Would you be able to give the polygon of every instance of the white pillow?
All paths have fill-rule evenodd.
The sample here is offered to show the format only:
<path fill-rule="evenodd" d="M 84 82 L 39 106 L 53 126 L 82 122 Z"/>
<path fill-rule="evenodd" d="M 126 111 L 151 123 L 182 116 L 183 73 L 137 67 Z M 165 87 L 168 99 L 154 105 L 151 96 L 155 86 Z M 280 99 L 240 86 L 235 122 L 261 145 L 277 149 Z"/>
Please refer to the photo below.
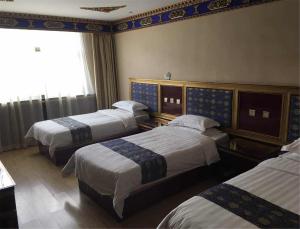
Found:
<path fill-rule="evenodd" d="M 283 146 L 282 146 L 281 150 L 283 151 L 294 152 L 300 154 L 300 138 L 297 139 L 291 143 L 287 145 Z"/>
<path fill-rule="evenodd" d="M 135 113 L 135 112 L 148 109 L 148 107 L 141 103 L 129 100 L 130 101 L 120 101 L 113 104 L 112 106 L 118 108 L 129 111 L 130 112 Z"/>
<path fill-rule="evenodd" d="M 168 123 L 171 126 L 178 126 L 187 127 L 191 128 L 196 129 L 202 132 L 206 130 L 207 129 L 214 127 L 219 127 L 220 125 L 219 123 L 214 120 L 203 116 L 191 115 L 183 115 L 178 117 L 172 121 Z"/>

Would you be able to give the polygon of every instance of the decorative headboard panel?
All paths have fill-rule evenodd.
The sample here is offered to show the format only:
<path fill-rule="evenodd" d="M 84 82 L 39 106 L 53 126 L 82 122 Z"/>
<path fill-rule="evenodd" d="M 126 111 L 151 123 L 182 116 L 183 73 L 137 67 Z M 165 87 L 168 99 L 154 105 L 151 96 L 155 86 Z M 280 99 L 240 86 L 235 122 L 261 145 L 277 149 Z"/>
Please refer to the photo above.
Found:
<path fill-rule="evenodd" d="M 186 87 L 186 107 L 187 105 L 186 113 L 189 114 L 202 115 L 213 119 L 219 122 L 222 127 L 228 128 L 232 128 L 232 109 L 233 91 L 228 90 L 214 89 L 202 88 Z"/>
<path fill-rule="evenodd" d="M 158 85 L 156 84 L 152 84 L 140 83 L 132 82 L 131 85 L 131 99 L 138 102 L 142 103 L 149 107 L 149 112 L 158 112 Z"/>
<path fill-rule="evenodd" d="M 296 139 L 300 137 L 300 96 L 296 95 L 291 95 L 290 100 L 289 116 L 288 133 L 288 140 L 291 141 Z"/>
<path fill-rule="evenodd" d="M 247 138 L 279 145 L 283 145 L 300 137 L 300 98 L 299 87 L 245 84 L 225 83 L 214 83 L 145 79 L 130 78 L 131 94 L 132 99 L 145 104 L 150 107 L 150 111 L 154 116 L 162 119 L 171 120 L 181 114 L 191 114 L 202 115 L 213 119 L 217 121 L 221 124 L 221 128 L 231 134 Z M 164 90 L 171 88 L 183 92 L 181 93 L 174 93 L 169 90 Z M 176 105 L 183 112 L 173 112 Z M 167 109 L 170 104 L 172 109 Z"/>

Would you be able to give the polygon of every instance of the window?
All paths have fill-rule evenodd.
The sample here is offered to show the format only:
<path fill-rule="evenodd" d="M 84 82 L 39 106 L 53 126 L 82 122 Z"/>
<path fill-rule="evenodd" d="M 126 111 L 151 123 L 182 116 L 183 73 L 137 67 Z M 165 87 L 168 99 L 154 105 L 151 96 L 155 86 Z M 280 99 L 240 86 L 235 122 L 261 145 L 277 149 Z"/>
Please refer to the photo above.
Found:
<path fill-rule="evenodd" d="M 0 29 L 0 103 L 18 100 L 23 100 L 39 98 L 44 95 L 48 98 L 63 96 L 70 96 L 92 94 L 93 92 L 90 84 L 90 80 L 84 60 L 82 43 L 80 33 L 66 32 L 20 30 L 8 29 Z"/>

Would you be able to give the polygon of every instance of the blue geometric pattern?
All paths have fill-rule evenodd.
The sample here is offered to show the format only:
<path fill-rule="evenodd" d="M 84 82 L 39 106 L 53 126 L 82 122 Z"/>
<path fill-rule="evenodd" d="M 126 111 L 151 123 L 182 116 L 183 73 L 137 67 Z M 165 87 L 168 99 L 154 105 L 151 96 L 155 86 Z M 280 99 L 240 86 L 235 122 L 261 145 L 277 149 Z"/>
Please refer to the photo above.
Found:
<path fill-rule="evenodd" d="M 232 124 L 232 104 L 233 92 L 229 90 L 212 89 L 196 88 L 187 88 L 187 102 L 186 100 L 187 108 L 187 114 L 201 115 L 215 120 L 219 122 L 222 127 L 230 128 Z"/>
<path fill-rule="evenodd" d="M 294 213 L 269 202 L 268 201 L 236 187 L 225 183 L 219 185 L 209 189 L 198 195 L 216 204 L 230 212 L 240 217 L 254 225 L 255 225 L 259 228 L 299 228 L 300 224 L 300 216 Z"/>
<path fill-rule="evenodd" d="M 192 18 L 226 11 L 274 1 L 276 0 L 207 0 L 205 1 L 200 1 L 197 3 L 188 3 L 178 4 L 177 6 L 164 10 L 160 10 L 156 13 L 146 16 L 143 14 L 139 17 L 134 17 L 134 19 L 122 20 L 112 23 L 110 21 L 88 20 L 72 18 L 64 18 L 51 16 L 33 15 L 27 15 L 15 13 L 11 13 L 0 12 L 0 27 L 5 28 L 26 29 L 49 30 L 76 31 L 79 32 L 123 32 L 162 24 L 171 23 L 179 20 L 183 20 Z"/>
<path fill-rule="evenodd" d="M 207 15 L 240 8 L 273 1 L 275 0 L 207 0 L 205 1 L 200 1 L 195 4 L 190 4 L 182 5 L 178 7 L 151 15 L 124 21 L 122 20 L 113 25 L 112 32 L 122 32 L 127 31 L 144 28 L 157 25 L 169 23 L 176 21 Z"/>
<path fill-rule="evenodd" d="M 288 136 L 288 141 L 292 141 L 300 137 L 300 96 L 292 95 L 291 97 L 290 106 L 289 117 Z"/>
<path fill-rule="evenodd" d="M 0 14 L 0 28 L 28 29 L 43 30 L 65 31 L 86 32 L 111 32 L 111 26 L 109 23 L 105 23 L 93 20 L 86 20 L 67 18 L 62 18 L 47 16 L 41 16 L 33 15 L 27 18 L 22 16 L 22 14 L 15 14 L 7 16 Z"/>
<path fill-rule="evenodd" d="M 115 139 L 108 141 L 100 143 L 100 144 L 125 157 L 133 161 L 138 164 L 141 168 L 142 181 L 140 182 L 143 184 L 153 181 L 157 180 L 166 176 L 167 170 L 167 163 L 164 157 L 161 155 L 130 142 L 123 139 Z"/>
<path fill-rule="evenodd" d="M 149 107 L 149 112 L 158 112 L 158 85 L 154 84 L 138 83 L 132 82 L 131 87 L 131 99 L 137 102 L 139 102 Z"/>
<path fill-rule="evenodd" d="M 88 142 L 92 141 L 92 134 L 90 126 L 87 125 L 71 118 L 69 117 L 62 117 L 64 118 L 52 119 L 52 121 L 57 123 L 69 129 L 71 133 L 73 143 L 76 144 Z"/>

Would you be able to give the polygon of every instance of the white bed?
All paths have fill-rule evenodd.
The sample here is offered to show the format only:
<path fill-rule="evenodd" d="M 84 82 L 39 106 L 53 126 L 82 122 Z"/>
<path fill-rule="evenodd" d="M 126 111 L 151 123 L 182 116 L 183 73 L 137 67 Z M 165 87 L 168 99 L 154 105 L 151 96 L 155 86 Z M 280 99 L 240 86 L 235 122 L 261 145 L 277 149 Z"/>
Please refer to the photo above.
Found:
<path fill-rule="evenodd" d="M 108 109 L 104 110 L 100 110 L 96 112 L 87 114 L 72 116 L 68 116 L 71 118 L 90 127 L 92 136 L 92 140 L 93 142 L 108 138 L 112 136 L 116 136 L 128 133 L 137 129 L 136 118 L 142 118 L 141 115 L 136 116 L 131 112 L 121 109 Z M 45 121 L 37 122 L 31 127 L 25 137 L 26 138 L 33 138 L 40 142 L 43 145 L 49 147 L 49 153 L 52 158 L 56 149 L 59 148 L 71 146 L 73 145 L 72 136 L 70 130 L 66 127 L 57 123 L 52 120 L 47 120 Z M 142 117 L 148 116 L 147 114 Z"/>
<path fill-rule="evenodd" d="M 121 219 L 125 199 L 133 192 L 157 181 L 158 180 L 146 184 L 142 184 L 141 167 L 135 162 L 100 144 L 93 144 L 77 150 L 63 170 L 64 175 L 70 174 L 74 170 L 79 180 L 84 182 L 101 195 L 107 195 L 113 198 L 113 205 L 116 212 Z M 204 132 L 204 134 L 197 130 L 191 128 L 174 126 L 166 126 L 156 128 L 150 131 L 122 138 L 124 140 L 144 148 L 164 157 L 167 165 L 166 176 L 158 181 L 199 167 L 209 165 L 218 161 L 219 157 L 216 147 L 215 140 L 220 141 L 227 137 L 227 135 L 215 129 Z"/>
<path fill-rule="evenodd" d="M 252 194 L 259 198 L 261 198 L 281 209 L 285 209 L 294 214 L 298 215 L 298 229 L 300 224 L 300 163 L 300 150 L 299 145 L 290 152 L 282 155 L 276 158 L 267 160 L 263 162 L 256 167 L 224 183 L 232 186 Z M 157 228 L 256 228 L 260 225 L 253 221 L 244 219 L 244 216 L 240 216 L 232 211 L 224 208 L 220 205 L 203 197 L 203 194 L 192 198 L 186 201 L 170 212 L 160 224 Z M 275 217 L 267 214 L 265 215 L 260 215 L 259 222 L 267 228 L 270 221 L 268 217 Z M 280 217 L 280 212 L 274 212 L 276 217 Z M 247 209 L 241 209 L 248 214 Z M 221 196 L 215 198 L 223 198 L 222 194 Z M 209 189 L 206 193 L 213 189 Z"/>

